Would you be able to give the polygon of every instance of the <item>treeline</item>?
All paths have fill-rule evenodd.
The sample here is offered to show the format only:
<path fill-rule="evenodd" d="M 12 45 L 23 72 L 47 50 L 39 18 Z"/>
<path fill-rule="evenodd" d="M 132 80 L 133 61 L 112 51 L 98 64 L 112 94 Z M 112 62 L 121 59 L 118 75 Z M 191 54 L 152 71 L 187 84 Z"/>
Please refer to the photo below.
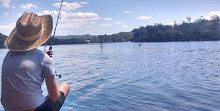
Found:
<path fill-rule="evenodd" d="M 91 35 L 73 36 L 75 35 L 63 36 L 59 38 L 58 39 L 59 36 L 55 37 L 55 39 L 50 38 L 47 42 L 47 44 L 50 44 L 53 39 L 53 45 L 68 44 L 78 44 L 93 43 L 97 43 L 104 42 L 102 43 L 111 42 L 129 42 L 127 41 L 136 42 L 140 42 L 138 41 L 147 42 L 160 42 L 181 41 L 213 41 L 220 40 L 220 18 L 217 16 L 213 16 L 210 20 L 202 19 L 202 17 L 198 19 L 197 19 L 193 22 L 191 22 L 191 18 L 187 16 L 187 22 L 184 21 L 180 24 L 174 23 L 174 25 L 167 25 L 159 24 L 144 26 L 134 29 L 130 32 L 121 32 L 116 34 L 108 35 L 101 35 L 95 36 Z M 4 47 L 4 42 L 6 38 L 6 36 L 0 33 L 0 48 Z"/>
<path fill-rule="evenodd" d="M 168 25 L 156 24 L 151 26 L 141 27 L 137 29 L 132 30 L 133 35 L 134 33 L 134 38 L 131 39 L 131 41 L 135 42 L 139 41 L 146 42 L 160 42 L 179 41 L 213 41 L 220 40 L 220 18 L 217 16 L 212 16 L 211 20 L 201 19 L 203 18 L 197 19 L 191 23 L 191 18 L 189 17 L 187 17 L 187 22 L 184 22 L 181 24 L 174 23 L 174 25 Z"/>
<path fill-rule="evenodd" d="M 55 45 L 66 44 L 80 44 L 93 43 L 97 43 L 104 42 L 102 43 L 113 42 L 125 42 L 130 41 L 130 39 L 134 37 L 132 32 L 120 32 L 120 33 L 109 35 L 101 35 L 95 36 L 89 35 L 89 37 L 84 37 L 78 38 L 80 37 L 68 38 L 67 37 L 57 38 L 55 36 L 54 40 L 51 37 L 47 42 L 47 44 L 50 44 L 52 40 L 53 40 L 53 44 Z M 64 38 L 66 39 L 63 39 Z"/>
<path fill-rule="evenodd" d="M 0 48 L 4 48 L 5 47 L 4 44 L 5 39 L 6 41 L 6 36 L 0 33 Z"/>
<path fill-rule="evenodd" d="M 83 44 L 88 43 L 88 40 L 87 40 L 83 38 L 77 38 L 79 39 L 75 38 L 70 38 L 66 39 L 54 38 L 54 40 L 51 36 L 50 39 L 45 43 L 47 44 L 51 44 L 52 41 L 53 45 L 69 44 Z"/>
<path fill-rule="evenodd" d="M 89 37 L 86 37 L 84 36 L 80 38 L 81 37 L 76 38 L 78 37 L 73 36 L 74 38 L 67 37 L 59 38 L 55 37 L 54 40 L 52 37 L 45 43 L 49 45 L 53 40 L 53 45 L 70 44 L 79 44 L 96 43 L 100 43 L 101 41 L 106 43 L 109 42 L 126 42 L 130 40 L 132 37 L 133 39 L 133 33 L 129 32 L 121 32 L 117 34 L 107 35 L 97 35 L 99 36 L 85 35 Z M 4 48 L 4 42 L 6 38 L 6 36 L 0 33 L 0 48 Z"/>
<path fill-rule="evenodd" d="M 102 43 L 113 42 L 128 42 L 129 41 L 134 37 L 132 32 L 121 32 L 119 33 L 110 35 L 106 35 L 105 33 L 105 35 L 101 35 L 95 36 L 92 38 L 88 39 L 90 43 L 97 43 L 104 42 Z"/>

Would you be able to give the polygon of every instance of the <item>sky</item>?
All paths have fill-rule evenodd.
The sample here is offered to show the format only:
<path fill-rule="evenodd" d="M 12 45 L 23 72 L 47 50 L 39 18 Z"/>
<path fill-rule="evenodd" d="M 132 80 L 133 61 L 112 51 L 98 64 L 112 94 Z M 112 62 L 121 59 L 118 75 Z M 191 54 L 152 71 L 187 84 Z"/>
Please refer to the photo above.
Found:
<path fill-rule="evenodd" d="M 64 0 L 60 18 L 58 24 L 57 28 L 56 35 L 82 35 L 86 34 L 97 35 L 107 34 L 108 35 L 117 33 L 122 32 L 126 32 L 131 31 L 142 26 L 153 25 L 156 23 L 161 23 L 165 25 L 173 25 L 174 21 L 180 24 L 184 21 L 187 21 L 186 17 L 192 17 L 191 23 L 192 22 L 199 18 L 210 19 L 211 16 L 216 15 L 220 16 L 220 0 Z M 21 15 L 25 12 L 34 12 L 40 15 L 44 15 L 49 14 L 53 16 L 54 26 L 55 27 L 57 17 L 61 0 L 0 0 L 0 32 L 8 36 L 16 25 L 16 22 Z"/>

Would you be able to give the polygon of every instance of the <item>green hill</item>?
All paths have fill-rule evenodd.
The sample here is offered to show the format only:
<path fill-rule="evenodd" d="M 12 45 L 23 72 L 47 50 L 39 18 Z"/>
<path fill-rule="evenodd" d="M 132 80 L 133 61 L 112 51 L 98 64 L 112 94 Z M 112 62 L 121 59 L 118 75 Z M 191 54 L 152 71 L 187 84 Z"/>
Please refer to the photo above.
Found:
<path fill-rule="evenodd" d="M 127 41 L 136 42 L 140 42 L 138 41 L 147 42 L 160 42 L 181 41 L 216 41 L 220 40 L 220 18 L 217 16 L 213 16 L 211 20 L 201 19 L 197 19 L 193 22 L 190 22 L 191 18 L 187 18 L 188 22 L 184 22 L 180 24 L 175 23 L 174 25 L 167 25 L 159 24 L 144 26 L 134 29 L 130 32 L 121 32 L 116 34 L 108 35 L 96 35 L 98 36 L 86 34 L 88 35 L 74 35 L 60 36 L 56 36 L 54 40 L 53 41 L 51 37 L 47 42 L 47 44 L 50 44 L 52 40 L 54 45 L 65 44 L 78 44 L 93 43 L 97 43 L 104 42 L 102 43 L 111 42 L 129 42 Z M 6 38 L 6 36 L 0 33 L 0 48 L 4 48 L 4 42 Z"/>
<path fill-rule="evenodd" d="M 195 22 L 190 22 L 190 19 L 188 22 L 184 22 L 180 24 L 169 25 L 157 24 L 153 25 L 149 25 L 145 27 L 141 27 L 137 29 L 135 29 L 131 32 L 134 34 L 134 38 L 130 41 L 136 42 L 140 41 L 145 42 L 161 42 L 180 41 L 216 41 L 220 40 L 220 18 L 217 16 L 213 16 L 211 20 L 201 19 L 201 18 L 194 21 Z"/>
<path fill-rule="evenodd" d="M 0 33 L 0 48 L 4 48 L 5 46 L 4 47 L 4 42 L 7 37 L 4 35 Z"/>

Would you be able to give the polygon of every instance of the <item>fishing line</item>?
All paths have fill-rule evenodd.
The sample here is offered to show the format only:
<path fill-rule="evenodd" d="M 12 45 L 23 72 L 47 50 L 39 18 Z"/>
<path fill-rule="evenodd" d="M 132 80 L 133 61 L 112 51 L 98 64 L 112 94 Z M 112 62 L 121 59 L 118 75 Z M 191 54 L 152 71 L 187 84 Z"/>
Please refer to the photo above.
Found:
<path fill-rule="evenodd" d="M 62 6 L 63 0 L 61 0 L 61 2 L 59 10 L 57 19 L 55 27 L 52 38 L 50 45 L 49 50 L 52 50 L 53 43 L 55 38 L 55 35 L 58 23 L 59 19 L 61 19 L 60 16 L 60 14 Z M 61 74 L 58 75 L 56 72 L 56 77 L 57 75 L 60 79 L 61 78 Z M 44 52 L 46 49 L 46 42 L 45 45 Z M 46 53 L 49 55 L 50 55 L 50 52 Z"/>
<path fill-rule="evenodd" d="M 61 5 L 60 6 L 58 15 L 55 27 L 54 31 L 51 42 L 49 50 L 52 50 L 52 46 L 55 38 L 55 32 L 56 34 L 57 25 L 60 18 L 61 20 L 60 15 L 60 14 L 62 6 L 63 0 L 61 0 Z"/>

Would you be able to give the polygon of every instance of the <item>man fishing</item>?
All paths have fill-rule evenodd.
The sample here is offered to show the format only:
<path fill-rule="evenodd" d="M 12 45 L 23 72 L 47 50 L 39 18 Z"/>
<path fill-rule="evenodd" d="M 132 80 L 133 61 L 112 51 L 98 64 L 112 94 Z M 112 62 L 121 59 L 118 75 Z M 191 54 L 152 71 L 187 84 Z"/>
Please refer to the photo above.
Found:
<path fill-rule="evenodd" d="M 17 20 L 16 27 L 12 31 L 5 41 L 5 46 L 10 50 L 5 57 L 2 66 L 2 89 L 1 100 L 2 104 L 6 111 L 58 111 L 62 106 L 68 94 L 70 87 L 67 83 L 62 83 L 57 85 L 55 78 L 55 74 L 56 75 L 52 59 L 48 54 L 37 49 L 37 47 L 45 43 L 49 38 L 51 34 L 53 27 L 53 21 L 52 16 L 46 15 L 38 16 L 37 14 L 30 12 L 26 12 Z M 42 93 L 43 92 L 41 88 L 44 81 L 45 80 L 48 92 L 48 96 L 44 97 Z"/>

